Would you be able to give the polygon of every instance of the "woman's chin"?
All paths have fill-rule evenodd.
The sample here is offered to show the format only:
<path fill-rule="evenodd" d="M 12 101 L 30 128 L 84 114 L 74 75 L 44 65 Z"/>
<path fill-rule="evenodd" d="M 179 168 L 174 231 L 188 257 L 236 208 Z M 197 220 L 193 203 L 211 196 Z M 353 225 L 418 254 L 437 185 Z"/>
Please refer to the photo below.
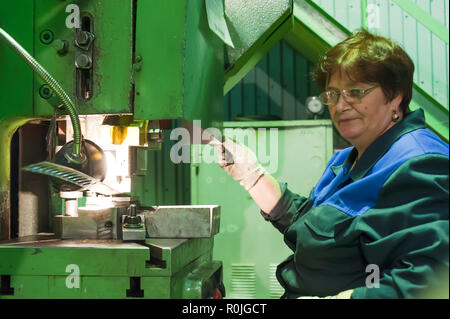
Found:
<path fill-rule="evenodd" d="M 348 141 L 353 144 L 352 141 L 356 140 L 361 134 L 361 132 L 354 130 L 344 130 L 340 131 L 341 136 Z"/>

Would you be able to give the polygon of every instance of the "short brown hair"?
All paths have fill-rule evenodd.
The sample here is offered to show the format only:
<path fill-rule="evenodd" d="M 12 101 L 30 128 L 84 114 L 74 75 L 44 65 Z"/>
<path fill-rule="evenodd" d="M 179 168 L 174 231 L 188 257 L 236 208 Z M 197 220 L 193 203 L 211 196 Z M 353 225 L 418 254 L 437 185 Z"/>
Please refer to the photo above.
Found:
<path fill-rule="evenodd" d="M 388 101 L 392 101 L 398 94 L 402 94 L 403 98 L 399 106 L 404 115 L 409 112 L 409 106 L 412 96 L 414 66 L 413 62 L 406 52 L 397 44 L 393 41 L 371 33 L 363 29 L 352 35 L 329 50 L 319 62 L 313 74 L 314 79 L 320 87 L 325 89 L 332 74 L 337 71 L 344 71 L 350 80 L 366 83 L 378 83 L 382 89 Z"/>

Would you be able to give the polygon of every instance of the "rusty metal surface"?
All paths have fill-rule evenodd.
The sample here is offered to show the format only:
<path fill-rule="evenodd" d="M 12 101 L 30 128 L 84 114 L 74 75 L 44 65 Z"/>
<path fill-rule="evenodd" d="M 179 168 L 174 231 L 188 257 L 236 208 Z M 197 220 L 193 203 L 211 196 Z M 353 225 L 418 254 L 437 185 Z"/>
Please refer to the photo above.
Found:
<path fill-rule="evenodd" d="M 6 190 L 2 191 L 0 191 L 0 240 L 6 240 L 10 238 L 10 215 L 9 192 L 9 180 L 6 184 Z"/>

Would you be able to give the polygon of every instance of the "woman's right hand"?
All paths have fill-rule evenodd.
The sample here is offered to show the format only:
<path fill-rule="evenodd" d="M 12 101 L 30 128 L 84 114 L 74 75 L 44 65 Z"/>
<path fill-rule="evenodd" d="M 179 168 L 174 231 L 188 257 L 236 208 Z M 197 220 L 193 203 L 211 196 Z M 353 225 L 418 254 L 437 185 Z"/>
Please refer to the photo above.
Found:
<path fill-rule="evenodd" d="M 226 137 L 222 143 L 216 140 L 209 143 L 216 147 L 219 159 L 218 163 L 234 180 L 239 181 L 241 186 L 242 186 L 248 191 L 255 185 L 259 178 L 266 173 L 265 169 L 260 165 L 254 152 L 244 145 L 236 143 Z"/>

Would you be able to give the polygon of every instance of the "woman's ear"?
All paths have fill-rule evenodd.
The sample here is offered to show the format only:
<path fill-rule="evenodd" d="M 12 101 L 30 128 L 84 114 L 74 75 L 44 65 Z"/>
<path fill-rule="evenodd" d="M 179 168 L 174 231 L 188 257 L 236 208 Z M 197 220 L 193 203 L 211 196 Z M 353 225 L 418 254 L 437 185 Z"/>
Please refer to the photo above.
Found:
<path fill-rule="evenodd" d="M 391 108 L 393 112 L 395 111 L 401 118 L 403 115 L 403 113 L 400 107 L 400 105 L 403 99 L 403 95 L 402 94 L 398 94 L 390 103 L 391 104 Z"/>

